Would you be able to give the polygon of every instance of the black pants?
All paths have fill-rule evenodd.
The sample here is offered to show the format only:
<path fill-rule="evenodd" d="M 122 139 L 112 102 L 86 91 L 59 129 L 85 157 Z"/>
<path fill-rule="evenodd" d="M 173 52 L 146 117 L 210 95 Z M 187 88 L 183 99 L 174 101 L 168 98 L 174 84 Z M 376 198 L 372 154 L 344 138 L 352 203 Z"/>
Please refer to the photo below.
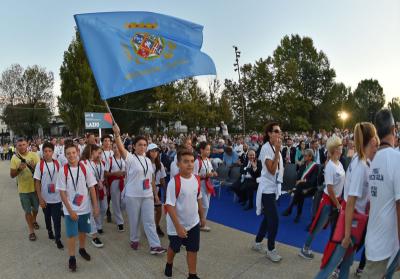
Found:
<path fill-rule="evenodd" d="M 308 197 L 312 197 L 315 193 L 316 192 L 316 188 L 308 188 L 301 184 L 299 184 L 294 192 L 294 195 L 292 200 L 289 206 L 289 211 L 291 211 L 293 207 L 293 206 L 297 204 L 297 216 L 301 216 L 304 203 L 304 199 Z M 307 189 L 307 193 L 302 192 Z"/>
<path fill-rule="evenodd" d="M 262 242 L 262 241 L 268 232 L 268 250 L 275 250 L 275 240 L 278 230 L 279 223 L 278 208 L 277 210 L 276 195 L 274 194 L 262 194 L 262 201 L 264 218 L 260 225 L 260 227 L 256 238 L 256 242 Z"/>
<path fill-rule="evenodd" d="M 59 203 L 51 204 L 47 203 L 46 208 L 43 208 L 43 212 L 45 217 L 46 229 L 49 231 L 53 231 L 52 226 L 51 219 L 53 220 L 55 237 L 55 240 L 60 240 L 61 236 L 61 216 L 62 206 L 61 208 L 62 203 L 61 202 Z"/>

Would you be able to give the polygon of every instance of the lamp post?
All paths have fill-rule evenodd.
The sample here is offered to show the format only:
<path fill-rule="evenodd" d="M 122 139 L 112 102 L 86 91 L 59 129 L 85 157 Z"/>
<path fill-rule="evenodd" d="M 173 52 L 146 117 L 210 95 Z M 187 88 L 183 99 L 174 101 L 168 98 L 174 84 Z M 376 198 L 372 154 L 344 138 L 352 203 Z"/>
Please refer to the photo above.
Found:
<path fill-rule="evenodd" d="M 349 118 L 349 114 L 345 111 L 341 111 L 338 113 L 338 117 L 342 120 L 342 125 L 343 131 L 345 126 L 345 121 Z"/>
<path fill-rule="evenodd" d="M 245 124 L 245 116 L 244 118 L 245 110 L 245 106 L 244 93 L 242 89 L 241 82 L 240 68 L 239 61 L 240 56 L 241 52 L 239 51 L 237 46 L 233 46 L 235 53 L 235 60 L 236 62 L 232 65 L 234 66 L 234 70 L 238 72 L 238 76 L 239 90 L 241 94 L 242 104 L 242 127 L 243 135 L 247 134 L 246 133 Z"/>

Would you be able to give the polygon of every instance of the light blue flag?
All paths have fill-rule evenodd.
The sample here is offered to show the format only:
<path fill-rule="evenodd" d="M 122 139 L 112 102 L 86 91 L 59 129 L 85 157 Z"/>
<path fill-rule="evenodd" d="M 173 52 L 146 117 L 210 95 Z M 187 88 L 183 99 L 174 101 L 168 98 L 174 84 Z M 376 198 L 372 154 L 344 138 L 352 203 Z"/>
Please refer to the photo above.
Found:
<path fill-rule="evenodd" d="M 90 65 L 103 100 L 133 92 L 157 86 L 183 78 L 199 75 L 216 74 L 215 66 L 211 58 L 200 50 L 203 42 L 202 26 L 183 20 L 165 15 L 147 12 L 109 12 L 103 13 L 78 14 L 74 16 Z"/>

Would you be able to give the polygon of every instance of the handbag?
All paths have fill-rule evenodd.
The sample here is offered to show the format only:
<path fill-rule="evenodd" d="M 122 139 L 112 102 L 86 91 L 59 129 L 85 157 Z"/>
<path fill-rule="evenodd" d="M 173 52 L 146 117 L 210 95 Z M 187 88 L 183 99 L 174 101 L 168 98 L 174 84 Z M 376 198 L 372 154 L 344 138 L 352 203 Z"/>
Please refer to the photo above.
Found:
<path fill-rule="evenodd" d="M 361 243 L 364 231 L 365 231 L 368 219 L 368 215 L 361 213 L 354 209 L 353 218 L 351 228 L 351 235 L 354 240 L 354 244 L 357 245 Z M 346 203 L 344 200 L 342 203 L 342 210 L 340 210 L 339 215 L 332 238 L 332 242 L 341 243 L 344 238 L 345 234 L 345 213 Z"/>

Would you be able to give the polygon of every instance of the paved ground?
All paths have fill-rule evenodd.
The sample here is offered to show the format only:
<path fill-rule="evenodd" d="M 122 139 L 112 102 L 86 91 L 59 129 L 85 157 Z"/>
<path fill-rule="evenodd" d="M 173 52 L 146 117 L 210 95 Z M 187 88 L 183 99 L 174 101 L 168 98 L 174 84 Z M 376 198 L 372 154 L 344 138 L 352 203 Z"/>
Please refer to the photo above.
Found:
<path fill-rule="evenodd" d="M 87 243 L 88 252 L 92 255 L 92 262 L 86 262 L 78 256 L 77 258 L 78 266 L 77 274 L 72 274 L 68 271 L 67 262 L 67 252 L 58 250 L 53 242 L 47 239 L 47 233 L 44 227 L 43 213 L 40 211 L 38 220 L 41 227 L 37 234 L 38 238 L 37 242 L 30 242 L 27 237 L 27 230 L 17 194 L 15 182 L 9 178 L 9 162 L 0 162 L 0 222 L 1 226 L 0 235 L 0 278 L 21 278 L 25 279 L 50 278 L 100 278 L 163 278 L 163 270 L 165 262 L 165 256 L 151 256 L 148 252 L 148 248 L 145 238 L 141 240 L 141 247 L 139 251 L 132 251 L 128 244 L 128 232 L 118 233 L 114 224 L 105 224 L 105 234 L 101 238 L 105 245 L 103 249 L 98 249 Z M 304 260 L 297 256 L 297 249 L 279 243 L 277 247 L 284 259 L 279 265 L 266 260 L 265 255 L 251 251 L 249 247 L 255 236 L 214 223 L 209 223 L 213 230 L 209 233 L 201 233 L 201 247 L 198 259 L 198 273 L 200 278 L 313 278 L 319 267 L 320 255 L 316 255 L 316 259 L 309 261 Z M 187 270 L 184 253 L 177 255 L 174 267 L 174 278 L 186 278 Z M 164 247 L 168 245 L 165 237 L 162 241 Z"/>

